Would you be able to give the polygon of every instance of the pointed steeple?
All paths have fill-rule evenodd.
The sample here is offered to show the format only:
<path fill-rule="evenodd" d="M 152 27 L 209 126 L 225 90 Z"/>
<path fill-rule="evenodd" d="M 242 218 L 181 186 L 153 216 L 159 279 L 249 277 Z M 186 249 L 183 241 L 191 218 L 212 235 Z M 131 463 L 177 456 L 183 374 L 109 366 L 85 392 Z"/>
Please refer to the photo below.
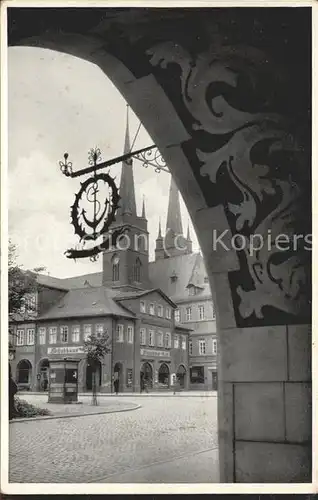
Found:
<path fill-rule="evenodd" d="M 118 215 L 128 214 L 136 217 L 136 210 L 135 191 L 133 171 L 133 167 L 132 158 L 122 162 L 122 168 L 120 186 L 119 193 L 121 197 L 120 203 L 120 207 L 118 211 Z M 127 104 L 126 127 L 124 149 L 124 154 L 129 153 L 131 148 L 130 147 L 129 124 L 129 109 Z"/>
<path fill-rule="evenodd" d="M 142 212 L 141 217 L 141 218 L 146 219 L 145 203 L 145 196 L 143 196 Z"/>
<path fill-rule="evenodd" d="M 168 211 L 166 229 L 166 244 L 167 248 L 174 246 L 174 240 L 176 236 L 183 235 L 182 223 L 180 206 L 179 193 L 178 189 L 172 177 L 171 178 L 169 197 Z"/>
<path fill-rule="evenodd" d="M 159 224 L 158 235 L 157 239 L 163 239 L 162 234 L 161 223 L 161 219 L 159 216 Z"/>
<path fill-rule="evenodd" d="M 187 240 L 190 241 L 191 241 L 190 230 L 190 226 L 188 221 L 187 236 Z"/>

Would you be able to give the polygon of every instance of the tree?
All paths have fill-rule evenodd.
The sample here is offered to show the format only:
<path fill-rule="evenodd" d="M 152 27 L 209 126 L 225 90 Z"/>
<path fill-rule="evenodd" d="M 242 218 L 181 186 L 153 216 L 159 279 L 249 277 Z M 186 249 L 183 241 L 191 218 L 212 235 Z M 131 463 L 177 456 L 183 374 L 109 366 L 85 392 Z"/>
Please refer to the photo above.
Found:
<path fill-rule="evenodd" d="M 97 394 L 97 370 L 103 360 L 105 355 L 111 351 L 110 344 L 110 340 L 108 334 L 104 331 L 101 336 L 91 335 L 84 342 L 84 349 L 86 353 L 86 357 L 87 363 L 91 366 L 92 370 L 92 405 L 98 405 Z"/>
<path fill-rule="evenodd" d="M 9 302 L 9 315 L 13 315 L 19 312 L 25 306 L 30 295 L 35 293 L 37 289 L 37 281 L 36 277 L 37 273 L 44 271 L 45 267 L 40 267 L 36 268 L 31 271 L 24 271 L 21 265 L 17 265 L 17 247 L 9 239 L 8 266 L 8 289 L 9 294 L 8 298 Z"/>

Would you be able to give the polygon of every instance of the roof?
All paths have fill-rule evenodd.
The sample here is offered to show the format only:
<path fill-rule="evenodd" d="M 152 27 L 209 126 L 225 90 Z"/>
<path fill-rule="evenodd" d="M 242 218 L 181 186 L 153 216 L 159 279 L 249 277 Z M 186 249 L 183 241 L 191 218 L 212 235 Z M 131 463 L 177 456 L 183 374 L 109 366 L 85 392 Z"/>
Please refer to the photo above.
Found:
<path fill-rule="evenodd" d="M 102 272 L 98 272 L 94 273 L 66 278 L 65 278 L 59 281 L 61 281 L 63 286 L 67 287 L 69 289 L 74 289 L 81 288 L 85 287 L 86 283 L 92 287 L 101 287 L 102 285 Z"/>
<path fill-rule="evenodd" d="M 135 318 L 135 316 L 132 312 L 118 304 L 114 299 L 116 293 L 112 290 L 105 287 L 86 287 L 70 291 L 47 311 L 38 317 L 38 320 L 81 317 L 100 316 L 109 315 L 130 318 Z"/>
<path fill-rule="evenodd" d="M 197 253 L 186 254 L 165 259 L 160 259 L 149 264 L 149 275 L 152 285 L 163 290 L 166 295 L 170 297 L 175 302 L 179 299 L 189 297 L 187 286 L 195 279 L 195 286 L 199 286 L 206 290 L 209 294 L 210 293 L 208 284 L 203 283 L 206 273 L 203 258 L 199 252 Z M 172 282 L 170 278 L 174 273 L 177 277 L 177 281 Z"/>
<path fill-rule="evenodd" d="M 132 292 L 118 292 L 118 293 L 115 300 L 122 300 L 133 299 L 148 295 L 148 294 L 156 292 L 162 296 L 168 303 L 174 307 L 176 307 L 176 305 L 162 290 L 158 288 L 154 288 L 154 289 Z"/>
<path fill-rule="evenodd" d="M 41 274 L 37 274 L 36 277 L 37 283 L 44 286 L 61 290 L 68 290 L 68 287 L 62 282 L 65 280 L 58 278 L 52 277 L 48 275 Z"/>

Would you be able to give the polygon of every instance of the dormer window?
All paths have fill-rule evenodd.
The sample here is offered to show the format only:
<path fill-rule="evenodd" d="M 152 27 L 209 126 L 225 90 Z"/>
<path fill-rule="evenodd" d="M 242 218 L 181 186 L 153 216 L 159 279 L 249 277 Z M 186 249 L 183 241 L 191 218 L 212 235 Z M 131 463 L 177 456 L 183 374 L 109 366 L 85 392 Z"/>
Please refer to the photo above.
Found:
<path fill-rule="evenodd" d="M 173 283 L 177 281 L 178 277 L 175 271 L 173 271 L 172 275 L 170 277 L 171 283 Z"/>
<path fill-rule="evenodd" d="M 208 284 L 209 282 L 209 278 L 206 276 L 205 275 L 204 282 L 204 283 Z"/>

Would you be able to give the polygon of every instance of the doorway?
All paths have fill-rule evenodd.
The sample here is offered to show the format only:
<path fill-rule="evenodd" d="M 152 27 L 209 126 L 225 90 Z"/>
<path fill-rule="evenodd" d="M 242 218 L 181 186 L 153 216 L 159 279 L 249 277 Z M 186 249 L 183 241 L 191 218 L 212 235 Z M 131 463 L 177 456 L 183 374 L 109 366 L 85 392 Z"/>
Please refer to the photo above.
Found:
<path fill-rule="evenodd" d="M 151 365 L 147 362 L 146 362 L 142 365 L 140 374 L 141 384 L 143 380 L 143 384 L 149 389 L 152 389 L 153 385 L 153 370 Z"/>
<path fill-rule="evenodd" d="M 93 382 L 94 366 L 89 362 L 88 361 L 86 368 L 86 390 L 91 391 L 93 388 Z M 97 360 L 96 365 L 96 390 L 98 391 L 101 385 L 102 381 L 102 373 L 101 362 Z"/>
<path fill-rule="evenodd" d="M 181 388 L 185 388 L 186 382 L 186 370 L 184 366 L 182 365 L 180 365 L 177 372 L 176 377 L 177 375 L 177 380 Z"/>
<path fill-rule="evenodd" d="M 160 388 L 169 388 L 169 379 L 170 371 L 168 366 L 166 363 L 162 363 L 159 369 L 158 374 L 158 383 Z"/>

